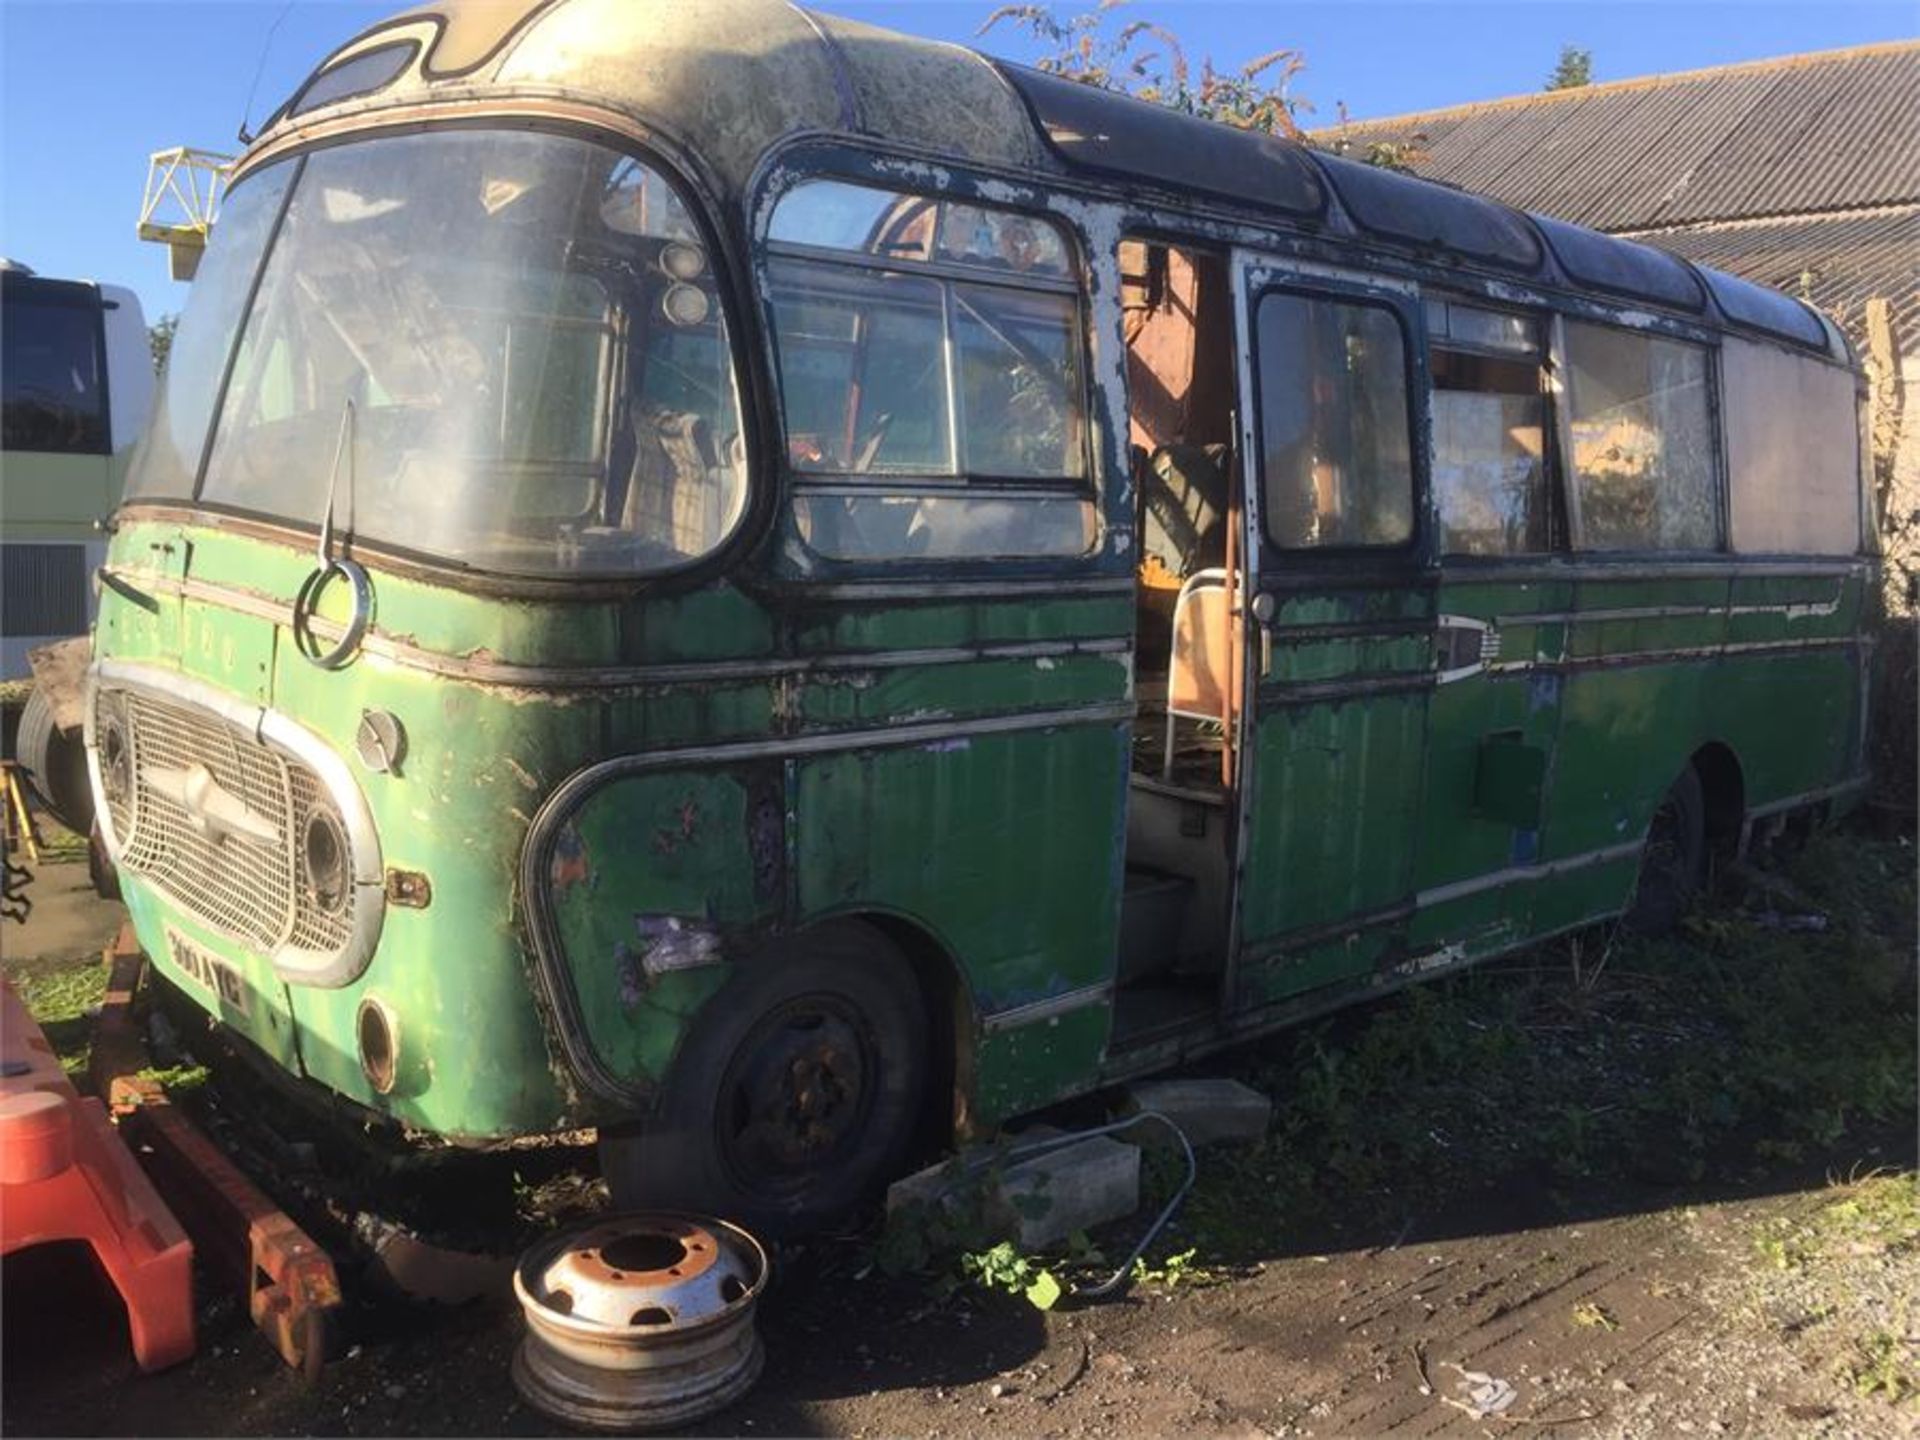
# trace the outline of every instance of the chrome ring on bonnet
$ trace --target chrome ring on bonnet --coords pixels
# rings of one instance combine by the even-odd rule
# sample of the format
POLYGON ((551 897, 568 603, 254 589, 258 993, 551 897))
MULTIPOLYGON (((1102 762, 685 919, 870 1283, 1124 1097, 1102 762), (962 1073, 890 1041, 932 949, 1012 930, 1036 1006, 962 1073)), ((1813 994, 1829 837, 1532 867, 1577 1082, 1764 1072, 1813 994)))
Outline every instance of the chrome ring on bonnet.
POLYGON ((355 653, 369 628, 373 606, 372 586, 367 571, 354 561, 342 558, 329 558, 307 576, 297 594, 293 605, 292 627, 297 647, 304 658, 321 669, 339 669, 355 653), (314 611, 324 587, 336 574, 346 579, 352 588, 353 610, 341 638, 333 648, 323 651, 312 627, 314 611))

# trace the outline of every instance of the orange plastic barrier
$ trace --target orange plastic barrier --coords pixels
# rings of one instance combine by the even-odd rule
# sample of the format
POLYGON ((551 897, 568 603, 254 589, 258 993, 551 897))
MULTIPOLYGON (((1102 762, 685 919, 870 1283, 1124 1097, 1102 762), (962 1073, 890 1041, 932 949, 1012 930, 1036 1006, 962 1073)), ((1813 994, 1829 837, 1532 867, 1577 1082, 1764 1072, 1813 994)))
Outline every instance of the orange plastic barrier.
POLYGON ((9 984, 0 981, 0 1255, 50 1242, 78 1240, 89 1244, 125 1302, 136 1362, 143 1371, 155 1371, 187 1359, 195 1349, 191 1269, 192 1247, 180 1225, 122 1142, 99 1101, 80 1098, 31 1015, 9 984))

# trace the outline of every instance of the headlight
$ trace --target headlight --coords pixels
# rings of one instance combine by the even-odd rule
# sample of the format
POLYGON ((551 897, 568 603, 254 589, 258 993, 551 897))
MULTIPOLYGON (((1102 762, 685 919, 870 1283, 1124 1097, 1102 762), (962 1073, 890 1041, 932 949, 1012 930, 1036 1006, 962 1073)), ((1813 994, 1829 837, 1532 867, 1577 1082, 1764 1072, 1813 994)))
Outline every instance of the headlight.
POLYGON ((308 813, 304 822, 300 854, 306 896, 317 910, 326 915, 338 915, 344 910, 350 893, 351 881, 350 849, 343 822, 330 804, 318 803, 308 813))
POLYGON ((100 779, 105 798, 110 805, 121 806, 129 801, 133 792, 133 756, 123 706, 114 698, 101 705, 98 717, 97 751, 100 779))

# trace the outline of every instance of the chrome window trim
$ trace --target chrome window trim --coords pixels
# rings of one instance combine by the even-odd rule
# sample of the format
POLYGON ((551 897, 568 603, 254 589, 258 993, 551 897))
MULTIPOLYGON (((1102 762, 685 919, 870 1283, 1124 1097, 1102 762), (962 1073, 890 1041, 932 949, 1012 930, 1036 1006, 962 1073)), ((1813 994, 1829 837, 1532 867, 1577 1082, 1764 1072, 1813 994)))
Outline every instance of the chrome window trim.
POLYGON ((104 688, 140 690, 203 710, 265 746, 307 767, 338 811, 347 831, 353 864, 354 912, 349 938, 337 952, 318 952, 285 944, 266 957, 283 982, 336 990, 357 980, 371 962, 382 929, 385 909, 384 863, 376 825, 343 756, 316 735, 279 711, 246 701, 206 683, 160 667, 112 659, 98 661, 89 669, 84 724, 88 771, 108 855, 119 866, 124 850, 123 838, 115 833, 101 780, 95 721, 99 691, 104 688))

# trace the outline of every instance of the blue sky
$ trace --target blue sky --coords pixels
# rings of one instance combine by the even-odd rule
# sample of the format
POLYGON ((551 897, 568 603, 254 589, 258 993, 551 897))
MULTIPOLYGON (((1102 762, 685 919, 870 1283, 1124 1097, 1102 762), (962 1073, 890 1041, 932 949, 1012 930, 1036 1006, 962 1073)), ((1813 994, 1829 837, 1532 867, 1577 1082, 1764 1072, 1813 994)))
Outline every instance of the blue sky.
MULTIPOLYGON (((248 98, 257 123, 330 48, 400 6, 338 0, 186 0, 0 0, 0 253, 47 273, 131 284, 150 318, 181 308, 186 290, 168 280, 164 248, 137 241, 134 229, 148 152, 179 143, 231 151, 248 98)), ((1331 123, 1339 101, 1363 118, 1537 90, 1565 42, 1590 48, 1601 80, 1909 37, 1916 32, 1912 0, 1835 3, 1771 0, 1666 3, 1662 0, 1541 0, 1454 4, 1377 0, 1132 0, 1129 12, 1177 31, 1195 63, 1205 54, 1227 67, 1279 47, 1303 51, 1308 67, 1293 88, 1317 107, 1311 122, 1331 123)), ((821 8, 926 36, 971 42, 1016 59, 1033 59, 1031 47, 1004 25, 979 41, 974 33, 993 5, 984 0, 820 0, 821 8)))

